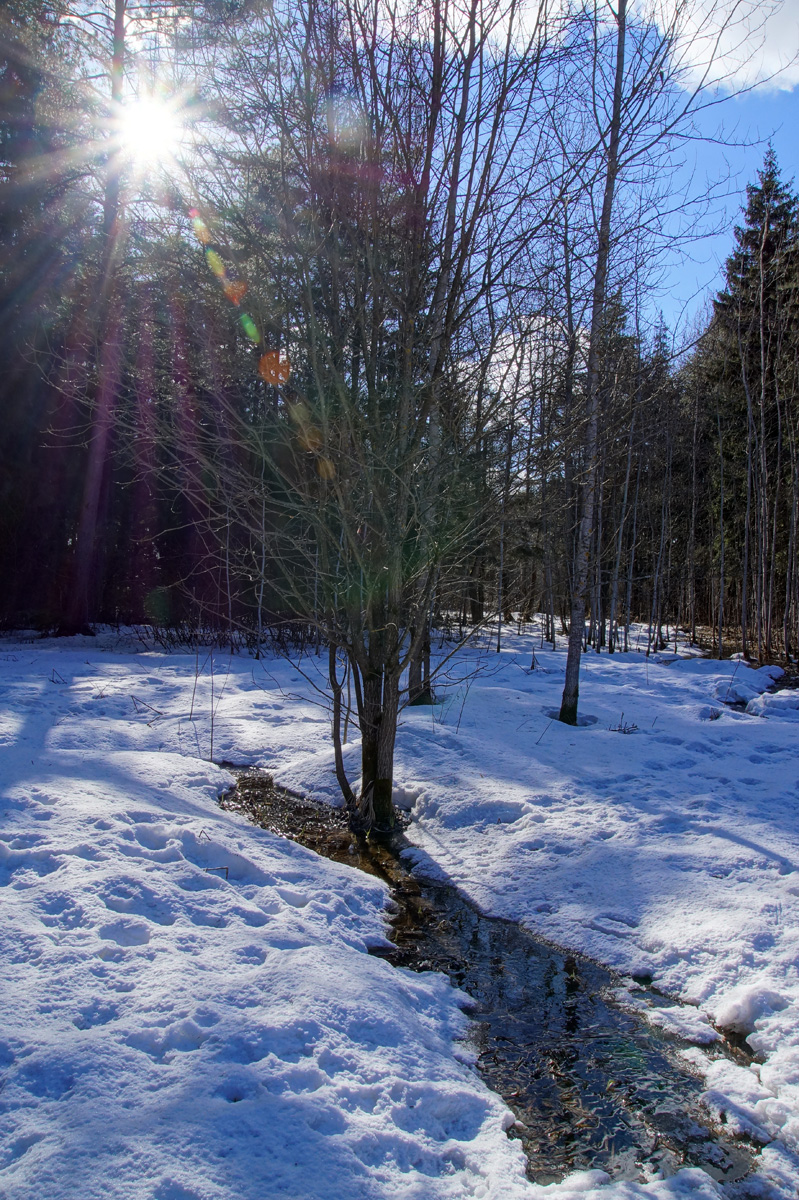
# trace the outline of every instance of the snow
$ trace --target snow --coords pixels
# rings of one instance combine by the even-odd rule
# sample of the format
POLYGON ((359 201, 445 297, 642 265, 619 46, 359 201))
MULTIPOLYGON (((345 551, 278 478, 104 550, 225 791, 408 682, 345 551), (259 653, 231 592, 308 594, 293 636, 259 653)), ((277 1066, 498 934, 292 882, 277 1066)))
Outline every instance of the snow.
POLYGON ((752 715, 768 717, 777 717, 789 720, 799 720, 799 689, 787 690, 774 694, 763 694, 748 700, 746 711, 752 715))
MULTIPOLYGON (((215 804, 232 776, 208 760, 258 763, 291 789, 337 803, 327 712, 316 689, 325 665, 311 654, 297 664, 208 651, 168 654, 107 632, 96 638, 0 643, 0 886, 3 895, 0 1195, 16 1200, 38 1195, 53 1200, 221 1200, 481 1197, 485 1200, 669 1200, 723 1195, 702 1170, 642 1184, 613 1182, 596 1170, 541 1188, 527 1182, 519 1143, 505 1136, 513 1116, 473 1069, 463 997, 440 975, 400 971, 366 952, 385 940, 383 884, 256 828, 215 804)), ((651 1022, 695 1046, 683 1052, 706 1079, 708 1108, 763 1147, 752 1195, 789 1198, 799 1195, 799 770, 796 749, 797 692, 764 693, 776 671, 680 654, 585 656, 578 728, 555 722, 566 655, 524 635, 505 637, 502 654, 469 647, 450 660, 439 706, 405 710, 396 748, 396 799, 413 816, 409 834, 420 870, 453 880, 486 911, 519 920, 549 940, 595 957, 626 976, 625 1000, 651 1022), (760 1061, 750 1067, 708 1057, 703 1049, 723 1026, 747 1036, 760 1061), (670 1000, 652 1008, 631 977, 650 978, 670 1000)), ((344 761, 355 779, 359 747, 351 728, 344 761)))

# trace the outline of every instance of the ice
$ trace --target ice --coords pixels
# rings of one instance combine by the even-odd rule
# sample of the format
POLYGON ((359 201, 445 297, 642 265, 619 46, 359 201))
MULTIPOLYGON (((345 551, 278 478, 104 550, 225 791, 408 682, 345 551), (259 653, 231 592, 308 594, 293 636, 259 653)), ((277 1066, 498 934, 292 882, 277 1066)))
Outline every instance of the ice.
POLYGON ((649 1023, 692 1043, 699 1045, 705 1045, 715 1042, 719 1036, 704 1013, 698 1012, 687 1006, 671 1006, 662 1008, 648 1009, 646 1015, 649 1023))

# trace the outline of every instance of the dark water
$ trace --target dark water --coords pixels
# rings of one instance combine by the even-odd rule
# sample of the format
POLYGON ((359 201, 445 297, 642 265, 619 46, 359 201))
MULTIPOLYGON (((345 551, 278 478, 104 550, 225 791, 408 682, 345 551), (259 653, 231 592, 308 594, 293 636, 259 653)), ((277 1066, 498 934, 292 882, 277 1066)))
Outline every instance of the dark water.
MULTIPOLYGON (((359 842, 349 833, 342 813, 295 797, 275 788, 267 775, 240 771, 238 788, 222 801, 223 805, 245 813, 254 821, 330 857, 384 878, 391 885, 396 911, 390 916, 392 949, 375 951, 399 967, 441 971, 471 996, 478 1067, 488 1086, 501 1095, 518 1118, 509 1135, 520 1139, 528 1156, 528 1176, 540 1184, 554 1181, 577 1169, 601 1168, 618 1179, 643 1179, 657 1172, 666 1177, 685 1165, 700 1166, 719 1182, 741 1180, 752 1167, 749 1149, 710 1125, 700 1103, 702 1084, 681 1062, 677 1053, 683 1043, 659 1033, 612 1002, 611 991, 620 982, 613 974, 589 960, 570 955, 531 935, 517 923, 485 916, 453 886, 417 878, 402 862, 403 838, 400 833, 391 848, 359 842)), ((712 1050, 737 1056, 732 1047, 712 1050)), ((658 1004, 657 995, 648 993, 648 1002, 658 1004)))

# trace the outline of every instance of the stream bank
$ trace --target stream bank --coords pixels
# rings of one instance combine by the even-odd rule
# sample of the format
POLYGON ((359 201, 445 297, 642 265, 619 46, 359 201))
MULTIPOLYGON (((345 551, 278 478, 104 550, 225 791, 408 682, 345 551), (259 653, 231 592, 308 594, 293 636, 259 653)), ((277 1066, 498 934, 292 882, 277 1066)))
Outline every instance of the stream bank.
MULTIPOLYGON (((511 921, 486 916, 452 885, 420 878, 403 863, 403 850, 411 847, 400 831, 390 848, 355 838, 348 829, 345 812, 298 797, 278 788, 265 772, 234 768, 239 783, 220 803, 258 824, 326 856, 382 878, 391 888, 394 911, 388 915, 392 948, 373 951, 396 966, 418 971, 438 970, 469 995, 478 1070, 488 1086, 502 1096, 517 1118, 508 1135, 520 1139, 527 1155, 529 1179, 545 1185, 577 1170, 600 1168, 616 1179, 642 1180, 671 1175, 684 1166, 699 1166, 720 1183, 741 1181, 753 1166, 749 1147, 712 1126, 701 1105, 702 1083, 679 1058, 682 1041, 651 1027, 612 1000, 620 978, 590 960, 564 952, 511 921)), ((740 1050, 717 1043, 708 1054, 725 1053, 740 1062, 740 1050)), ((654 990, 644 989, 645 1000, 655 1006, 662 1002, 654 990)))

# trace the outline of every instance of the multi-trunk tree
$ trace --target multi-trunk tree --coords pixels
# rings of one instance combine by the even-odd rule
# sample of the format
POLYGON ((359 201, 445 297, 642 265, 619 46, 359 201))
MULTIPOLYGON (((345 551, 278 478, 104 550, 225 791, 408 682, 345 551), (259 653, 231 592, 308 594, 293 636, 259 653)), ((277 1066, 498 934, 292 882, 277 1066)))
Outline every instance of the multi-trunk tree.
MULTIPOLYGON (((539 10, 439 3, 391 12, 378 0, 304 4, 248 6, 246 20, 182 22, 182 53, 197 75, 200 148, 161 196, 136 209, 111 167, 108 125, 70 147, 76 124, 50 124, 58 75, 20 76, 5 138, 3 297, 14 339, 13 370, 30 363, 25 391, 9 389, 3 445, 8 471, 0 559, 17 585, 3 596, 11 620, 36 598, 45 625, 103 618, 206 622, 261 648, 267 628, 288 628, 325 653, 338 779, 356 823, 390 828, 394 741, 401 704, 430 698, 430 623, 465 632, 498 617, 492 644, 503 647, 506 624, 543 611, 545 637, 571 636, 564 719, 575 720, 581 648, 627 650, 630 620, 641 620, 640 649, 661 648, 680 624, 729 653, 736 624, 749 652, 790 654, 797 644, 796 203, 770 158, 751 192, 724 291, 698 352, 678 370, 665 328, 646 331, 646 265, 657 258, 658 191, 667 186, 673 135, 702 95, 680 90, 679 3, 668 28, 643 21, 640 10, 583 5, 559 10, 556 37, 539 10), (346 773, 341 724, 349 688, 361 734, 361 784, 346 773), (28 169, 46 143, 65 172, 45 176, 28 169), (31 569, 38 551, 51 575, 46 585, 31 569), (27 402, 42 380, 48 402, 27 402), (131 215, 124 239, 117 217, 131 215)), ((61 35, 51 30, 38 53, 43 65, 61 35)), ((76 105, 92 110, 74 69, 76 105)), ((110 33, 117 2, 100 9, 110 33)), ((21 18, 14 36, 34 37, 21 18)))
POLYGON ((264 6, 236 31, 231 48, 211 66, 227 111, 228 149, 200 185, 208 199, 204 213, 247 280, 254 319, 253 378, 258 363, 266 388, 251 410, 227 405, 223 420, 229 449, 207 457, 246 534, 253 577, 266 570, 286 609, 319 628, 328 644, 336 731, 341 692, 339 653, 352 673, 361 735, 361 780, 357 798, 337 748, 338 780, 357 820, 377 830, 391 828, 393 756, 403 674, 422 660, 442 567, 463 563, 486 518, 463 471, 480 432, 474 430, 469 388, 499 335, 486 307, 497 302, 538 214, 531 202, 544 147, 540 113, 534 106, 547 38, 540 13, 523 27, 515 10, 491 3, 456 11, 441 2, 392 12, 373 0, 348 0, 335 6, 310 0, 289 10, 264 6))

